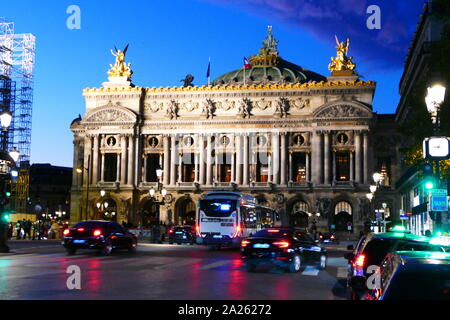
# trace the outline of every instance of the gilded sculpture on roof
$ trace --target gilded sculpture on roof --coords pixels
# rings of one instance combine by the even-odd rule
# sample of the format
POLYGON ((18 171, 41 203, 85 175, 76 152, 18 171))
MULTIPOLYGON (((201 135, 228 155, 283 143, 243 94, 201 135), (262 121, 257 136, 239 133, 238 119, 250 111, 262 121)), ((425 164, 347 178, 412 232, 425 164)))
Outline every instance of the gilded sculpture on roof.
POLYGON ((133 72, 132 73, 131 67, 131 63, 126 64, 125 59, 126 53, 128 49, 129 45, 127 45, 123 51, 119 50, 115 47, 115 51, 111 50, 112 55, 116 57, 115 64, 113 65, 110 64, 111 69, 108 72, 109 77, 125 77, 130 78, 133 72))
POLYGON ((351 56, 347 56, 349 48, 350 42, 349 38, 345 41, 340 42, 337 36, 335 36, 337 47, 336 45, 337 53, 336 57, 331 58, 332 61, 329 65, 328 69, 333 72, 340 71, 353 71, 357 65, 352 61, 353 57, 351 56))

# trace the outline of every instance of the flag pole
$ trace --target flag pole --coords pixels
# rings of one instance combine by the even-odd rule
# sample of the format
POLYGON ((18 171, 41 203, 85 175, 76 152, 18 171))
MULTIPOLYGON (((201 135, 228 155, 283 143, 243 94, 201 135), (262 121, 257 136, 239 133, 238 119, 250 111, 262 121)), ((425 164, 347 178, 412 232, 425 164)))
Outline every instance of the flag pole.
POLYGON ((243 73, 244 87, 246 84, 246 74, 245 69, 246 71, 245 65, 245 63, 243 69, 243 73))
POLYGON ((208 82, 208 86, 210 86, 210 67, 211 59, 209 56, 209 69, 208 82))

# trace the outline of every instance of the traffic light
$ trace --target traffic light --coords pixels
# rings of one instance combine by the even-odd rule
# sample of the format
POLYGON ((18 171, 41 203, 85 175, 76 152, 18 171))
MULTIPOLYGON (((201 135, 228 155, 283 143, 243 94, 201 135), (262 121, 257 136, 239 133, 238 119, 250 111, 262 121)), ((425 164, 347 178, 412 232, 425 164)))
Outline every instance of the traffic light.
POLYGON ((422 167, 423 177, 424 175, 423 183, 424 187, 428 190, 430 190, 434 188, 436 183, 435 182, 434 174, 433 170, 433 166, 431 164, 425 163, 422 167))
POLYGON ((9 213, 5 212, 6 213, 1 214, 1 218, 2 222, 9 222, 11 217, 9 213))

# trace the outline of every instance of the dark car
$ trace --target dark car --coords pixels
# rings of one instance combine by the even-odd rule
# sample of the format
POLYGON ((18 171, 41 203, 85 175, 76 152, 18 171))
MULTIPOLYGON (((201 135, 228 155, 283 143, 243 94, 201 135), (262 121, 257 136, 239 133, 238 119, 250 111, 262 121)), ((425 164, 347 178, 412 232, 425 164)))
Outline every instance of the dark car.
POLYGON ((339 241, 336 236, 335 233, 333 233, 327 232, 329 233, 324 233, 319 235, 319 241, 322 243, 326 243, 324 244, 330 243, 339 244, 339 241))
POLYGON ((169 229, 168 233, 168 237, 169 243, 170 244, 176 243, 180 245, 183 243, 188 243, 192 245, 194 244, 196 240, 196 236, 194 228, 190 226, 177 226, 169 229))
POLYGON ((450 254, 438 252, 400 251, 388 254, 382 263, 377 274, 379 280, 377 285, 374 285, 365 296, 365 300, 450 300, 450 254))
POLYGON ((326 268, 327 258, 327 251, 316 243, 309 234, 294 228, 269 228, 257 232, 252 236, 242 241, 241 246, 242 257, 245 262, 248 271, 253 271, 257 265, 273 265, 281 267, 293 273, 299 271, 303 263, 308 264, 315 263, 322 269, 326 268))
MULTIPOLYGON (((347 284, 350 289, 351 298, 354 300, 360 299, 368 289, 366 283, 367 279, 371 274, 367 273, 368 266, 379 266, 388 253, 396 251, 430 251, 445 252, 442 246, 430 244, 430 238, 410 234, 403 232, 388 232, 386 233, 371 233, 361 238, 354 252, 345 254, 345 258, 347 259, 349 264, 348 271, 347 284)), ((348 249, 353 251, 353 246, 349 246, 348 249)))
POLYGON ((72 228, 64 230, 63 235, 63 245, 69 255, 75 254, 78 249, 95 249, 105 255, 110 254, 113 249, 126 249, 133 253, 136 249, 137 245, 137 237, 128 231, 121 225, 115 222, 103 221, 85 221, 79 223, 72 228))

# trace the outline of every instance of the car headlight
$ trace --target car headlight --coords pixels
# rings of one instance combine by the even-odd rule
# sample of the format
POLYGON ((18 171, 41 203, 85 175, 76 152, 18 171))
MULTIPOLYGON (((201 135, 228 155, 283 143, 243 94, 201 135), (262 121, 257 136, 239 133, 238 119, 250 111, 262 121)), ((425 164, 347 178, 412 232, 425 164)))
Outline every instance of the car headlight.
POLYGON ((322 250, 322 248, 317 246, 313 246, 312 248, 311 246, 311 250, 317 252, 321 252, 322 250))

